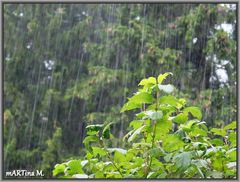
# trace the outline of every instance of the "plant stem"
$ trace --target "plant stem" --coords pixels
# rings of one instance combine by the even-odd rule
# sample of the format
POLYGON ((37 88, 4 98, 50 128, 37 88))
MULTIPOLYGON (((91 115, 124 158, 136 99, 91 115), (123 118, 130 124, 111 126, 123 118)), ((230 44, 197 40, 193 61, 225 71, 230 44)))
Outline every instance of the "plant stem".
POLYGON ((124 177, 122 173, 118 167, 116 165, 109 152, 106 148, 106 146, 104 144, 103 139, 102 142, 100 142, 101 147, 104 148, 107 153, 107 155, 109 159, 112 163, 113 165, 120 174, 122 178, 124 177))
MULTIPOLYGON (((157 120, 154 121, 153 132, 152 136, 151 151, 154 147, 156 133, 156 128, 157 120)), ((152 158, 150 154, 150 161, 146 171, 146 178, 148 174, 152 164, 152 158)), ((157 91, 156 98, 156 109, 154 110, 158 111, 158 107, 159 97, 159 91, 157 91)))

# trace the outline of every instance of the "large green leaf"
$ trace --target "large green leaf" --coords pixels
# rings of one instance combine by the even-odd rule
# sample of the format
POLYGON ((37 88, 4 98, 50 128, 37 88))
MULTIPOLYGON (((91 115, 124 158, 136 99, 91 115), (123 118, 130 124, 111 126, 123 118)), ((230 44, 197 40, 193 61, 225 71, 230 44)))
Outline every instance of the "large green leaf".
POLYGON ((173 118, 173 121, 179 124, 181 124, 185 123, 188 119, 188 115, 185 113, 181 113, 179 114, 173 118))
POLYGON ((69 175, 78 174, 82 174, 84 173, 82 169, 81 162, 80 160, 70 160, 67 164, 67 165, 69 169, 68 168, 68 173, 69 175))
POLYGON ((90 142, 98 142, 99 140, 100 139, 96 136, 89 136, 85 137, 85 139, 83 140, 84 146, 85 144, 86 149, 92 151, 92 149, 90 147, 90 142))
POLYGON ((116 151, 115 150, 114 157, 114 162, 118 163, 123 162, 127 161, 126 160, 126 157, 122 152, 116 151))
POLYGON ((183 141, 178 138, 177 136, 172 134, 173 135, 168 135, 164 138, 163 143, 163 149, 164 147, 165 151, 170 152, 177 151, 175 150, 180 150, 185 145, 183 141))
POLYGON ((134 120, 130 122, 130 126, 134 128, 135 129, 139 129, 137 128, 141 127, 144 122, 141 120, 134 120))
POLYGON ((62 173, 63 175, 66 168, 65 164, 56 164, 53 171, 53 176, 56 176, 62 173))
POLYGON ((139 84, 137 85, 144 85, 142 86, 148 85, 152 85, 156 84, 156 78, 152 77, 149 77, 149 78, 141 80, 139 84))
POLYGON ((195 117, 200 120, 202 119, 202 115, 201 110, 197 107, 188 107, 184 109, 184 112, 189 113, 189 112, 195 117))
POLYGON ((224 127, 224 130, 236 129, 236 121, 233 122, 229 124, 224 127))
POLYGON ((175 162, 177 167, 183 169, 183 170, 187 168, 191 163, 192 153, 190 152, 185 152, 181 153, 173 157, 173 161, 175 162))
POLYGON ((221 129, 218 128, 215 128, 211 129, 211 133, 212 132, 215 134, 213 135, 218 135, 224 137, 225 137, 226 133, 226 131, 224 129, 220 128, 221 129))
POLYGON ((138 92, 138 93, 133 96, 134 97, 129 98, 129 101, 132 102, 140 104, 147 103, 152 103, 154 99, 152 95, 148 93, 144 92, 138 92))
POLYGON ((104 148, 94 147, 92 147, 93 152, 93 156, 96 157, 97 155, 101 156, 105 156, 107 153, 104 148))
POLYGON ((141 108, 141 104, 129 101, 128 102, 124 104, 120 111, 121 113, 126 111, 138 108, 141 108))
POLYGON ((165 104, 170 105, 176 107, 178 103, 178 101, 175 97, 171 95, 167 95, 167 96, 160 97, 159 102, 161 104, 165 104))

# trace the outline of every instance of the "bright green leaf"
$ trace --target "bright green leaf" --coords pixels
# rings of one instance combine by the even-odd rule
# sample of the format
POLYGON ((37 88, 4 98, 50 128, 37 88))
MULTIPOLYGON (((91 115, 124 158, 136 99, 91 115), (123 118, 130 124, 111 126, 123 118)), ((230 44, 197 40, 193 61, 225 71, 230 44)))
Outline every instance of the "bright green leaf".
POLYGON ((144 125, 134 131, 132 135, 129 137, 128 142, 130 142, 134 140, 141 132, 146 126, 147 125, 144 125))
POLYGON ((179 124, 181 124, 185 123, 188 119, 188 117, 186 113, 181 113, 179 114, 173 118, 173 121, 179 124))
POLYGON ((195 117, 200 120, 202 119, 202 115, 201 110, 197 107, 188 107, 183 110, 183 111, 187 113, 189 113, 189 112, 195 117))
POLYGON ((219 135, 223 137, 225 137, 226 133, 226 131, 224 129, 220 128, 221 129, 217 128, 215 128, 211 129, 211 133, 212 131, 214 134, 215 135, 219 135))
POLYGON ((170 72, 165 72, 167 73, 161 74, 159 75, 157 81, 158 79, 158 84, 160 84, 166 79, 168 75, 174 75, 170 72))
POLYGON ((233 122, 229 124, 224 127, 224 130, 235 129, 236 129, 236 121, 233 122))

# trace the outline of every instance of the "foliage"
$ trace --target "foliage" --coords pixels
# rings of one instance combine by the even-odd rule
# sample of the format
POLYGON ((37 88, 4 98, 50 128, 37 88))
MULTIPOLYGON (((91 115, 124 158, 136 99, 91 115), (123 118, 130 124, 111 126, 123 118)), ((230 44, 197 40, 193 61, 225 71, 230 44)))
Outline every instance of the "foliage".
MULTIPOLYGON (((55 161, 59 161, 61 157, 61 147, 62 149, 61 142, 62 132, 61 128, 56 128, 55 133, 54 131, 52 139, 47 140, 46 143, 47 147, 45 151, 42 154, 42 158, 41 169, 45 171, 45 172, 50 171, 52 167, 51 167, 54 163, 55 161)), ((46 173, 45 175, 50 175, 46 173)))
POLYGON ((136 119, 130 122, 130 130, 123 139, 127 148, 109 148, 107 145, 114 136, 110 132, 110 126, 115 123, 90 125, 86 127, 87 131, 87 135, 84 140, 86 151, 85 158, 78 160, 73 160, 60 164, 56 164, 53 172, 53 176, 64 178, 236 178, 236 122, 231 123, 222 128, 213 128, 209 130, 202 118, 201 110, 197 107, 187 106, 186 100, 182 98, 178 99, 172 95, 173 89, 173 85, 164 85, 163 82, 171 73, 160 74, 157 78, 151 77, 142 80, 139 84, 140 88, 132 97, 128 98, 128 102, 123 106, 121 112, 139 108, 140 112, 136 114, 136 119), (178 126, 173 129, 173 125, 178 126))

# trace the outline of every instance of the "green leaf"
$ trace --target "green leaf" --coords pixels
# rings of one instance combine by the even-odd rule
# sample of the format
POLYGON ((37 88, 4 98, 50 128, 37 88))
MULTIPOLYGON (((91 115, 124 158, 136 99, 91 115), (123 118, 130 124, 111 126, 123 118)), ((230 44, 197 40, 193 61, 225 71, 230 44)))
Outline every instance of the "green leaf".
POLYGON ((215 128, 211 129, 211 133, 212 131, 214 134, 215 135, 219 135, 223 137, 225 137, 226 133, 226 131, 224 129, 220 128, 221 129, 217 128, 215 128))
POLYGON ((135 129, 137 129, 142 126, 143 122, 142 120, 134 120, 130 122, 130 126, 134 128, 135 129))
POLYGON ((157 81, 158 79, 158 84, 160 84, 166 79, 168 75, 174 75, 170 72, 165 72, 167 73, 161 74, 159 75, 157 81))
POLYGON ((56 164, 53 171, 53 176, 56 176, 61 173, 64 174, 64 173, 66 166, 63 164, 56 164))
POLYGON ((171 95, 167 95, 167 96, 160 97, 160 98, 159 100, 160 104, 165 104, 169 105, 174 106, 176 107, 178 103, 178 101, 175 97, 171 95))
POLYGON ((169 132, 172 128, 172 121, 165 120, 158 122, 156 125, 156 132, 157 130, 156 134, 156 138, 160 138, 159 134, 160 135, 161 135, 169 133, 169 132))
POLYGON ((229 124, 224 127, 224 130, 236 129, 236 121, 233 122, 229 124))
POLYGON ((102 156, 104 156, 108 153, 103 149, 105 148, 93 147, 92 148, 93 152, 93 156, 96 157, 97 155, 102 156))
POLYGON ((148 85, 152 85, 156 84, 156 78, 152 77, 149 77, 149 78, 141 80, 139 84, 137 85, 144 85, 142 86, 148 85))
POLYGON ((177 167, 180 168, 184 169, 183 170, 187 168, 191 163, 191 160, 192 156, 191 152, 185 152, 181 153, 173 157, 173 161, 175 162, 177 167))
POLYGON ((229 132, 228 139, 231 143, 231 145, 229 146, 234 147, 236 146, 236 140, 237 136, 236 138, 236 132, 232 133, 230 133, 229 132))
POLYGON ((183 111, 187 113, 189 113, 189 112, 195 117, 200 120, 202 119, 202 115, 201 110, 197 107, 188 107, 183 110, 183 111))
POLYGON ((129 98, 129 101, 132 102, 139 104, 148 103, 152 103, 154 99, 152 95, 148 93, 144 92, 138 92, 138 93, 133 96, 134 97, 129 98))
POLYGON ((104 139, 109 139, 110 137, 110 126, 115 122, 111 122, 107 124, 104 128, 102 132, 102 135, 104 139))
POLYGON ((173 92, 174 88, 174 86, 170 84, 165 85, 159 84, 158 83, 158 88, 163 91, 167 93, 169 93, 173 92))
POLYGON ((114 157, 114 162, 118 163, 123 162, 127 161, 126 160, 126 156, 120 152, 116 151, 115 150, 114 157))
POLYGON ((180 150, 185 145, 183 141, 178 138, 177 136, 172 134, 173 135, 167 135, 163 143, 163 147, 165 151, 170 152, 177 151, 175 150, 180 150))
POLYGON ((231 162, 235 162, 236 160, 237 155, 236 150, 236 148, 234 148, 229 150, 226 152, 226 153, 229 158, 230 163, 231 162))
POLYGON ((200 136, 207 136, 208 131, 203 129, 196 125, 194 125, 191 130, 192 130, 190 134, 193 136, 197 136, 195 137, 200 136))
POLYGON ((153 157, 158 158, 165 155, 165 153, 162 148, 152 148, 154 149, 150 149, 149 152, 150 156, 153 157))
POLYGON ((191 131, 191 127, 192 128, 194 124, 198 123, 198 120, 189 120, 187 123, 183 124, 180 125, 180 129, 181 128, 185 131, 191 131))
POLYGON ((188 119, 188 115, 185 113, 181 113, 179 114, 173 118, 173 121, 179 124, 181 124, 185 123, 188 119))
POLYGON ((67 171, 69 175, 78 174, 80 174, 84 173, 82 169, 81 162, 80 160, 70 160, 67 164, 68 168, 69 167, 68 171, 67 171))
POLYGON ((134 140, 137 136, 138 135, 140 134, 142 130, 147 126, 145 125, 142 126, 134 131, 133 134, 129 137, 128 142, 130 142, 134 140))
POLYGON ((89 125, 86 127, 87 131, 87 134, 90 135, 95 135, 102 129, 103 125, 101 124, 98 124, 94 125, 89 125))
POLYGON ((91 143, 89 142, 98 142, 99 140, 100 139, 96 136, 89 136, 85 137, 85 139, 83 141, 84 144, 87 150, 92 151, 92 149, 91 149, 89 144, 91 143))
POLYGON ((210 141, 211 143, 212 144, 218 146, 222 146, 224 144, 222 140, 217 138, 214 139, 210 141))
POLYGON ((120 111, 121 113, 126 111, 138 108, 141 108, 141 104, 129 101, 128 102, 124 104, 120 111))

